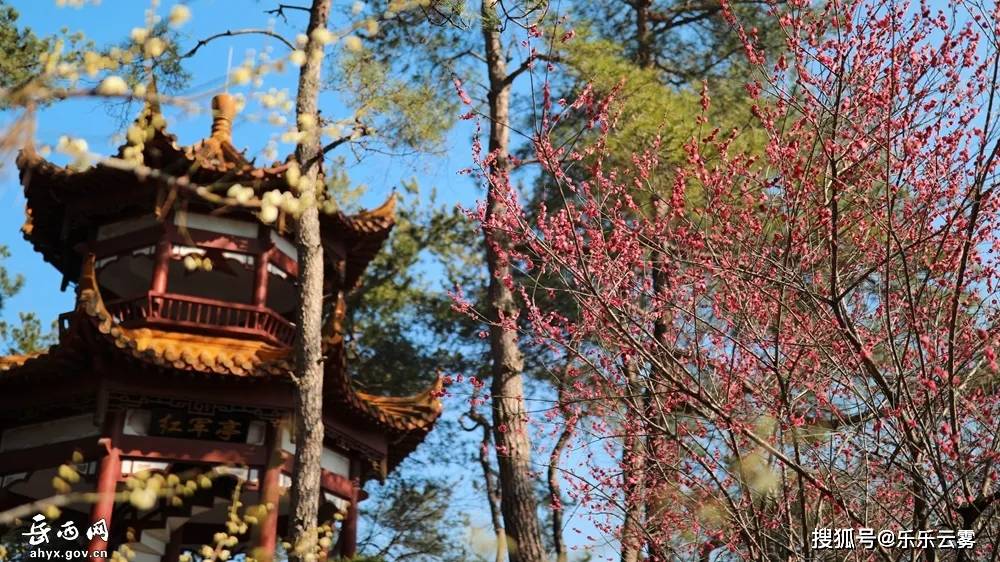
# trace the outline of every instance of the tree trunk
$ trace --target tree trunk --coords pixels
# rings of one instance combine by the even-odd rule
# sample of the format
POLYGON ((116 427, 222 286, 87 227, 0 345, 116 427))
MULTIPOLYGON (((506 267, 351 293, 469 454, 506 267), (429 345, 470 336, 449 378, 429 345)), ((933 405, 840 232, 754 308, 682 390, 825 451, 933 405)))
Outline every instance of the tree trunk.
POLYGON ((621 562, 638 562, 641 558, 641 553, 644 543, 645 507, 645 495, 646 434, 643 414, 647 409, 648 400, 644 382, 636 367, 629 361, 625 366, 628 388, 625 407, 626 422, 629 426, 626 430, 624 438, 622 456, 624 488, 624 515, 621 533, 621 562))
POLYGON ((568 408, 567 403, 566 389, 571 365, 568 364, 562 378, 558 383, 558 406, 562 415, 564 425, 550 453, 547 478, 552 517, 551 522, 551 530, 553 543, 556 555, 556 562, 568 562, 568 551, 563 536, 563 511, 559 470, 562 454, 573 433, 575 422, 575 418, 568 408))
POLYGON ((492 527, 496 537, 496 549, 495 562, 505 562, 507 548, 506 534, 502 521, 501 507, 502 497, 496 483, 489 458, 489 451, 492 447, 492 430, 489 421, 474 408, 470 408, 469 417, 481 429, 482 433, 479 455, 480 466, 484 477, 484 487, 490 509, 492 527))
POLYGON ((635 12, 635 23, 636 43, 637 47, 636 54, 636 61, 641 68, 651 68, 654 62, 652 41, 653 39, 649 26, 649 11, 651 7, 651 0, 637 0, 635 3, 631 4, 635 12))
MULTIPOLYGON (((516 304, 512 292, 503 281, 511 275, 510 267, 497 255, 509 242, 495 233, 486 232, 487 262, 490 275, 489 290, 490 340, 492 364, 492 400, 493 428, 498 460, 502 510, 507 539, 510 562, 544 562, 546 558, 539 522, 531 472, 531 448, 527 430, 527 417, 524 404, 522 373, 523 361, 518 344, 517 332, 502 325, 501 318, 508 318, 516 312, 516 304)), ((509 151, 509 111, 510 89, 496 10, 492 0, 481 0, 482 29, 489 79, 489 110, 490 114, 489 151, 496 157, 490 172, 493 178, 506 182, 510 170, 509 151)), ((486 220, 506 212, 496 195, 496 186, 490 181, 487 194, 486 220)))
MULTIPOLYGON (((293 547, 289 555, 290 562, 299 562, 318 550, 317 523, 320 495, 321 458, 324 434, 322 415, 323 375, 322 327, 323 259, 318 210, 316 204, 307 204, 296 224, 296 242, 299 259, 300 306, 296 316, 295 362, 296 386, 295 460, 291 501, 290 541, 293 547)), ((312 116, 316 122, 322 56, 312 56, 317 49, 322 53, 323 45, 314 39, 314 30, 326 27, 330 8, 330 0, 313 0, 306 33, 309 38, 306 48, 307 59, 300 71, 296 104, 297 116, 312 116)), ((322 148, 318 134, 307 134, 296 148, 296 159, 300 166, 302 179, 311 190, 316 183, 322 158, 322 148)))
MULTIPOLYGON (((637 562, 641 560, 645 544, 647 469, 647 457, 654 451, 657 437, 653 436, 647 424, 663 413, 655 411, 655 388, 650 388, 650 381, 643 380, 637 365, 626 365, 628 384, 628 399, 626 408, 635 410, 626 416, 633 425, 623 444, 623 476, 626 491, 621 543, 621 562, 637 562)), ((650 69, 654 67, 653 36, 649 27, 650 0, 637 0, 630 4, 635 13, 636 64, 643 69, 650 69)), ((665 282, 662 255, 655 251, 652 256, 654 295, 659 296, 665 282)), ((654 324, 654 338, 660 344, 667 330, 666 319, 658 318, 654 324)), ((660 197, 653 195, 653 214, 659 218, 665 210, 660 197)))

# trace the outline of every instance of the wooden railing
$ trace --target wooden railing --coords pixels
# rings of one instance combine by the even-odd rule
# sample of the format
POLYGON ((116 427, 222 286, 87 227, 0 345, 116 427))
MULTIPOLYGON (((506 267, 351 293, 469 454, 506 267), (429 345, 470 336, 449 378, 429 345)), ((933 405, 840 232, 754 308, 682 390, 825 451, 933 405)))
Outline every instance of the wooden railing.
POLYGON ((295 332, 295 326, 269 308, 178 294, 162 293, 148 293, 141 296, 113 301, 105 305, 115 321, 125 327, 156 327, 170 329, 190 329, 225 336, 254 336, 282 346, 291 346, 295 332))

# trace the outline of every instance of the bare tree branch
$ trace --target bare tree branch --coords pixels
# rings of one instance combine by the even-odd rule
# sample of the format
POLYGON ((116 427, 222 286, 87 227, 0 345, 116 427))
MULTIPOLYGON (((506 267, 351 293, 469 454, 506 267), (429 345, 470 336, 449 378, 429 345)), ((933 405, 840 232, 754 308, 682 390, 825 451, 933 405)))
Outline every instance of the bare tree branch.
POLYGON ((206 38, 199 40, 192 49, 180 56, 181 59, 189 58, 195 55, 199 49, 212 41, 220 38, 244 35, 262 35, 274 38, 278 40, 291 50, 295 49, 294 44, 276 32, 264 29, 241 29, 237 30, 230 30, 212 35, 206 38))
POLYGON ((310 9, 308 7, 296 5, 286 4, 280 4, 277 8, 270 10, 265 11, 266 14, 280 16, 287 23, 287 15, 285 14, 285 10, 297 10, 309 13, 310 9))

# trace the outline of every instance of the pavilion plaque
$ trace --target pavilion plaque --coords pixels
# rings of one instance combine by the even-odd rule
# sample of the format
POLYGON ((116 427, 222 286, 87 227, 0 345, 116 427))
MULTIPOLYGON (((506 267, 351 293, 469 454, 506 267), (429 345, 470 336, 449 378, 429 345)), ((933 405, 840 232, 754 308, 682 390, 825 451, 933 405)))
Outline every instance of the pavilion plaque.
POLYGON ((156 436, 217 441, 243 443, 247 441, 248 429, 252 420, 249 416, 232 413, 191 413, 183 410, 158 408, 152 410, 151 422, 149 428, 149 435, 156 436))

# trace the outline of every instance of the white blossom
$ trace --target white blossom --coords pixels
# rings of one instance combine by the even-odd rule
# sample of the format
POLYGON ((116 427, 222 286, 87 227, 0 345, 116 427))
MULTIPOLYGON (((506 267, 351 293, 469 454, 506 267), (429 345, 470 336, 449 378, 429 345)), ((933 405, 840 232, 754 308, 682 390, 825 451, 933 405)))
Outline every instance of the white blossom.
POLYGON ((98 86, 97 91, 99 94, 112 96, 113 95, 124 95, 129 92, 129 88, 124 79, 118 76, 107 76, 98 86))
POLYGON ((361 39, 358 36, 350 35, 344 38, 344 46, 350 51, 354 52, 358 52, 362 50, 363 46, 361 39))
POLYGON ((169 24, 174 27, 178 27, 181 26, 189 20, 191 16, 190 8, 183 4, 178 4, 173 6, 169 14, 169 24))

